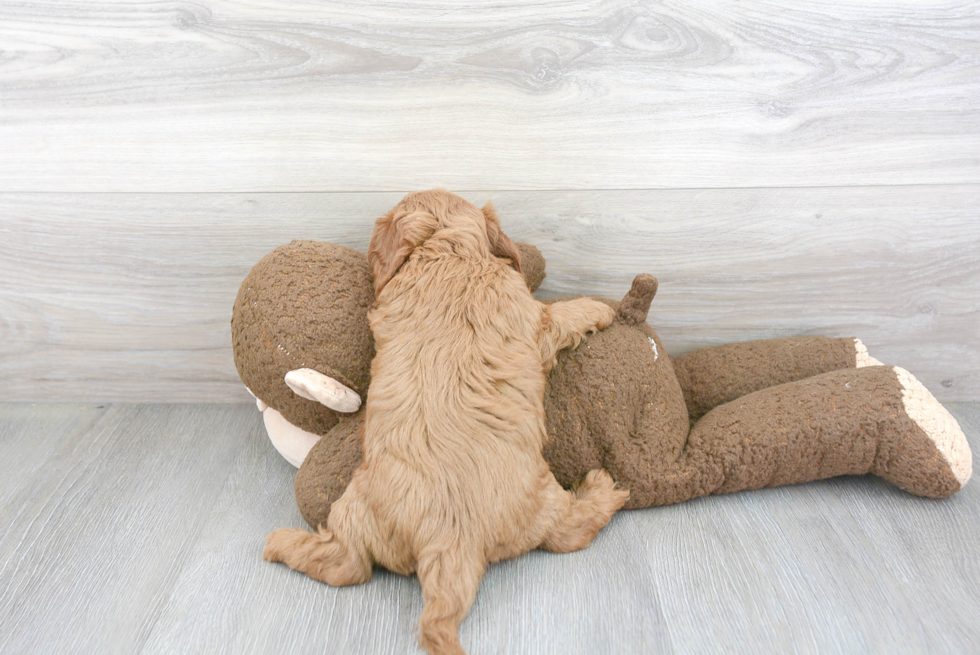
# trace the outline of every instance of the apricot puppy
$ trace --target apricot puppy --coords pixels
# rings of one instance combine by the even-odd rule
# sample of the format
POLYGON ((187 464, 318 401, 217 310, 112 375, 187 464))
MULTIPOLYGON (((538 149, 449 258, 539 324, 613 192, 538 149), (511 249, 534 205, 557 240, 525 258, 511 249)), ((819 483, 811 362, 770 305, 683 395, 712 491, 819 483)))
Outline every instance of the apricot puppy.
POLYGON ((418 573, 425 603, 419 626, 422 645, 433 655, 462 653, 457 628, 471 606, 488 562, 515 557, 538 547, 557 553, 584 548, 628 498, 628 491, 616 489, 605 470, 592 470, 574 493, 563 490, 541 455, 546 439, 543 399, 547 373, 560 349, 576 345, 585 333, 609 326, 615 314, 609 306, 586 298, 545 305, 534 300, 520 272, 519 252, 502 231, 490 204, 482 210, 446 190, 412 193, 375 225, 368 254, 378 298, 369 317, 377 352, 372 364, 363 437, 364 459, 343 496, 333 504, 326 526, 313 533, 298 529, 280 529, 267 536, 264 556, 334 586, 367 582, 374 563, 401 574, 418 573))

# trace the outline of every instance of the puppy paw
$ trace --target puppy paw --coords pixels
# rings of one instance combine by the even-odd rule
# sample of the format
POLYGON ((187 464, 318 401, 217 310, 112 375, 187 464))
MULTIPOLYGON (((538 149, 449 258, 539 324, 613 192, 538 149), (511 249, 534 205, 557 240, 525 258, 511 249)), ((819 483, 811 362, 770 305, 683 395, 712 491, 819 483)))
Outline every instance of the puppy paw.
POLYGON ((615 317, 615 310, 611 307, 600 301, 589 298, 583 298, 573 302, 580 303, 579 308, 581 310, 582 324, 582 334, 592 334, 611 325, 615 317))
POLYGON ((589 472, 575 491, 576 496, 581 499, 590 498, 601 504, 610 513, 617 511, 627 502, 630 494, 629 490, 617 488, 615 482, 607 471, 603 469, 596 469, 589 472))
POLYGON ((610 306, 598 301, 595 301, 597 306, 596 309, 598 316, 595 327, 592 331, 602 330, 610 326, 615 317, 615 310, 610 306))
POLYGON ((292 528, 281 528, 268 535, 265 540, 265 547, 263 553, 263 559, 270 562, 288 562, 289 556, 294 553, 300 548, 314 538, 313 534, 304 529, 292 528))

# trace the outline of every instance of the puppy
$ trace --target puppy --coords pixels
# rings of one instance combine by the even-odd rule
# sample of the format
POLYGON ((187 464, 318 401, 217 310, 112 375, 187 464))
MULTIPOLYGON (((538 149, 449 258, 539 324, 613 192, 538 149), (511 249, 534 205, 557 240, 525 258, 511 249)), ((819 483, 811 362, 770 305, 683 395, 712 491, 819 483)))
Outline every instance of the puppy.
POLYGON ((618 490, 605 470, 592 470, 574 493, 561 489, 541 454, 546 440, 543 400, 547 373, 560 349, 578 344, 585 333, 609 326, 615 313, 608 305, 587 298, 545 305, 534 300, 520 272, 519 252, 502 231, 490 204, 482 210, 446 190, 412 193, 375 225, 368 254, 378 295, 369 317, 376 347, 363 431, 364 459, 342 497, 333 504, 326 526, 313 533, 298 529, 280 529, 267 536, 264 556, 334 586, 367 582, 374 563, 401 574, 418 573, 425 600, 419 627, 421 644, 433 655, 464 653, 458 639, 458 627, 471 606, 487 564, 538 548, 564 553, 584 548, 628 498, 628 491, 618 490))

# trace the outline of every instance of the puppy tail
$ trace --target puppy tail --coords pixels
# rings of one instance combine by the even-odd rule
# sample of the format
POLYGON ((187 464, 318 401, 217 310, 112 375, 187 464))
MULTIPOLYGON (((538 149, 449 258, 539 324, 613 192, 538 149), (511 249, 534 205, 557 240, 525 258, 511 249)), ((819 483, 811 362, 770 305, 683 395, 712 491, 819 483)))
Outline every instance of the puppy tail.
POLYGON ((456 544, 447 548, 433 548, 419 556, 417 572, 422 588, 424 605, 419 624, 420 643, 432 655, 465 655, 458 636, 459 625, 470 610, 485 569, 485 562, 481 554, 475 550, 468 551, 456 544))

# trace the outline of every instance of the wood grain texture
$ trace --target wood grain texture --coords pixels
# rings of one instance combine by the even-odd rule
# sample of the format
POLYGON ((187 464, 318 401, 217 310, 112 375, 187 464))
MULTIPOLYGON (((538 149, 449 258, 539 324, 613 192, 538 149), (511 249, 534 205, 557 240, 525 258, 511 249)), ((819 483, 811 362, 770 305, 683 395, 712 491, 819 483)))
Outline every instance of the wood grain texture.
MULTIPOLYGON (((286 652, 377 653, 418 653, 416 626, 423 602, 417 581, 376 569, 369 584, 333 590, 285 567, 268 564, 260 560, 264 536, 278 527, 305 525, 294 502, 293 485, 295 470, 273 451, 259 422, 254 432, 250 431, 192 553, 188 556, 142 652, 147 653, 203 652, 214 653, 286 652)), ((585 551, 561 558, 543 552, 490 567, 475 604, 460 634, 465 643, 476 644, 471 652, 548 653, 643 652, 669 652, 662 612, 640 558, 631 562, 634 544, 623 535, 612 531, 585 551), (619 567, 603 567, 604 560, 617 560, 619 567), (616 613, 594 610, 598 607, 617 607, 616 613)))
MULTIPOLYGON (((31 414, 33 422, 21 421, 14 434, 4 440, 4 450, 47 456, 28 481, 11 494, 1 493, 4 530, 0 536, 0 618, 0 652, 134 653, 155 621, 187 549, 196 542, 208 510, 226 478, 246 428, 254 429, 254 418, 237 405, 216 405, 204 411, 194 406, 113 406, 85 430, 69 429, 52 440, 49 414, 64 411, 39 404, 28 409, 4 405, 1 413, 4 424, 16 415, 31 414)), ((17 460, 3 459, 0 486, 5 487, 17 460)), ((79 409, 79 422, 90 420, 79 409)))
MULTIPOLYGON (((670 598, 667 617, 671 641, 678 652, 711 652, 714 644, 725 643, 730 653, 784 652, 805 653, 966 653, 975 651, 980 635, 974 609, 980 606, 980 568, 977 564, 980 489, 968 484, 960 494, 941 502, 915 498, 872 476, 838 478, 815 483, 711 497, 669 507, 626 513, 631 529, 644 544, 660 598, 670 598)), ((980 432, 980 405, 948 405, 976 451, 980 432)))
POLYGON ((0 10, 0 94, 1 191, 377 191, 445 186, 466 189, 588 189, 880 185, 975 182, 980 176, 980 18, 973 3, 911 0, 884 3, 844 0, 831 2, 671 0, 655 4, 620 0, 564 0, 540 3, 422 2, 203 1, 155 3, 65 1, 4 3, 0 10))
MULTIPOLYGON (((87 434, 105 413, 105 406, 56 405, 52 404, 41 407, 33 405, 4 406, 0 423, 0 458, 4 479, 0 489, 0 506, 3 525, 13 520, 17 513, 24 511, 25 507, 17 505, 25 498, 18 496, 26 484, 45 474, 52 451, 62 446, 63 441, 71 441, 87 434)), ((10 554, 0 551, 0 557, 10 554)))
MULTIPOLYGON (((23 653, 418 653, 415 631, 422 600, 417 580, 378 571, 366 585, 335 589, 261 560, 262 537, 275 527, 303 525, 291 492, 294 470, 272 450, 253 405, 72 406, 0 404, 0 584, 0 652, 23 653)), ((951 499, 937 501, 913 497, 873 477, 851 477, 822 482, 697 499, 681 505, 619 513, 587 550, 565 556, 538 552, 490 568, 460 636, 469 653, 591 654, 598 652, 667 654, 792 652, 801 654, 973 652, 980 637, 980 487, 973 481, 951 499)), ((949 405, 976 451, 980 446, 980 403, 949 405)))
MULTIPOLYGON (((860 336, 878 359, 910 369, 943 401, 980 399, 980 185, 905 187, 575 192, 463 192, 477 204, 493 198, 509 235, 536 245, 546 254, 548 275, 539 293, 543 297, 581 293, 621 297, 635 274, 649 271, 661 280, 650 318, 673 354, 724 342, 798 335, 860 336)), ((240 282, 254 263, 274 247, 295 238, 320 239, 365 250, 373 221, 399 200, 401 193, 357 194, 0 194, 0 371, 0 397, 10 400, 193 402, 247 400, 231 360, 229 325, 231 307, 240 282)))

